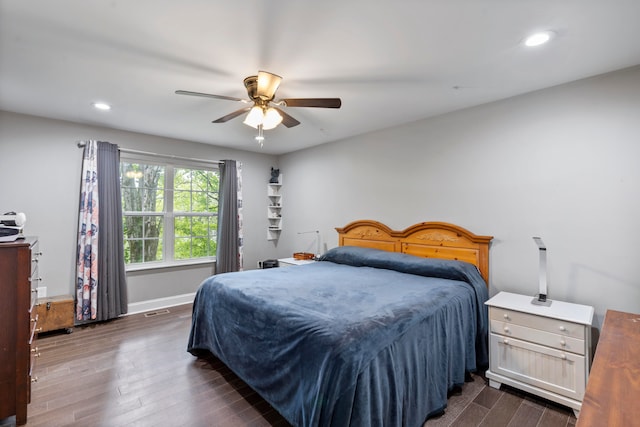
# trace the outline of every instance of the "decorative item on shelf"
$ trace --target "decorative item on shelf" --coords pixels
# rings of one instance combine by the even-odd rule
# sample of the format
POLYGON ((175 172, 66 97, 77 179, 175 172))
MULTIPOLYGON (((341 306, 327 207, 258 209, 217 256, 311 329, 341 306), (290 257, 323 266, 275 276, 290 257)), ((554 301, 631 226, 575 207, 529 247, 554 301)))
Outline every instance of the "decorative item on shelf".
POLYGON ((293 254, 293 258, 297 260, 311 260, 315 258, 315 255, 311 253, 305 252, 296 252, 293 254))
POLYGON ((279 169, 274 169, 276 168, 271 167, 271 177, 269 183, 276 184, 280 183, 279 182, 279 176, 280 174, 279 169))

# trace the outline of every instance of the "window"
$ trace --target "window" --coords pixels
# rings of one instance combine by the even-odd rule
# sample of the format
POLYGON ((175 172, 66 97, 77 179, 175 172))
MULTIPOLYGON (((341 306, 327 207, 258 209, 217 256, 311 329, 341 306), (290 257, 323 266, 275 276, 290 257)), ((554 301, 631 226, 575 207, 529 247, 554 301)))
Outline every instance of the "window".
POLYGON ((122 198, 125 263, 129 265, 154 266, 214 259, 216 251, 219 174, 217 169, 198 166, 165 164, 142 160, 123 158, 120 163, 120 178, 122 198))

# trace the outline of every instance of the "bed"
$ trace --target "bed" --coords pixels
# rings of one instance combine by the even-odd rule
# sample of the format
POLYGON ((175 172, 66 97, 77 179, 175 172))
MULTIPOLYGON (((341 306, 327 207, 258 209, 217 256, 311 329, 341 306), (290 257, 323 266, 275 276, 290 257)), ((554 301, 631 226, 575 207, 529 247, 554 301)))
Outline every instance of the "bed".
POLYGON ((488 299, 489 245, 492 237, 476 235, 456 225, 440 222, 419 223, 401 231, 395 231, 377 221, 359 220, 338 229, 339 246, 328 251, 317 262, 298 266, 212 275, 200 285, 195 298, 188 351, 198 357, 204 350, 215 355, 295 426, 421 426, 430 415, 443 412, 449 390, 464 383, 466 374, 487 367, 487 313, 484 303, 488 299))

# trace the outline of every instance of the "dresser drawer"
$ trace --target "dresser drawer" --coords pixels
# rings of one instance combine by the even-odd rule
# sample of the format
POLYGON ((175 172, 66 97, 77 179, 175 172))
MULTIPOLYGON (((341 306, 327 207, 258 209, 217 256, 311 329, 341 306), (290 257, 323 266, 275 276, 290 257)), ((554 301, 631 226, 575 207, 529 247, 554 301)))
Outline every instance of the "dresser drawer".
POLYGON ((490 319, 503 322, 506 324, 518 325, 568 337, 572 337, 581 340, 586 340, 585 331, 586 329, 584 325, 553 318, 535 315, 507 309, 499 307, 490 307, 489 313, 490 319))
POLYGON ((490 324, 491 332, 502 335, 508 338, 516 338, 527 341, 578 354, 585 355, 585 344, 584 340, 549 332, 545 330, 531 328, 512 323, 507 322, 500 320, 491 319, 490 324))
MULTIPOLYGON (((39 326, 39 316, 34 310, 31 319, 31 324, 29 344, 30 354, 30 361, 28 373, 29 381, 33 382, 37 381, 37 377, 34 376, 35 365, 38 357, 40 357, 40 353, 38 348, 36 345, 38 333, 42 330, 39 326)), ((30 402, 30 397, 28 398, 29 402, 30 402)))

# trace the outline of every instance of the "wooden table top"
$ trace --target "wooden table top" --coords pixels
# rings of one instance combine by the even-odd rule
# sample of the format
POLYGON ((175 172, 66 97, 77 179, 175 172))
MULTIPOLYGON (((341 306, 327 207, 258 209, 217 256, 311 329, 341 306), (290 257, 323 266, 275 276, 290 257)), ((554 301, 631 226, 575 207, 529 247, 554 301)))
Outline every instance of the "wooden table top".
POLYGON ((607 310, 602 330, 591 370, 581 410, 575 427, 630 426, 640 426, 640 314, 636 314, 607 310))

